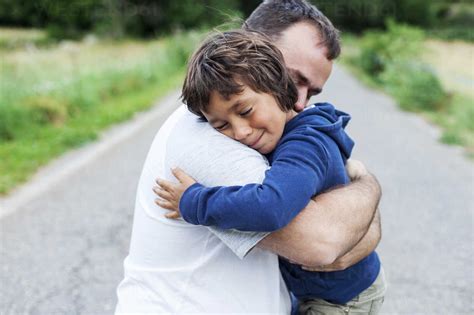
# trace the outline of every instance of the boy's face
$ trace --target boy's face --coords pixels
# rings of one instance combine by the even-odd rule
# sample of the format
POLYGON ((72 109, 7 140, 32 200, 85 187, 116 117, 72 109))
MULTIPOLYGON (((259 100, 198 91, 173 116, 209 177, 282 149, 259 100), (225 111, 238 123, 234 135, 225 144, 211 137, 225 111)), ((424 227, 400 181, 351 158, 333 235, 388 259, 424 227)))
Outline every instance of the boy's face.
POLYGON ((264 93, 257 93, 250 88, 244 85, 243 92, 232 96, 227 100, 215 91, 211 93, 209 104, 207 108, 203 113, 210 124, 217 130, 225 135, 246 145, 256 150, 262 154, 267 154, 274 150, 283 133, 286 122, 296 115, 295 111, 283 112, 272 95, 264 93))

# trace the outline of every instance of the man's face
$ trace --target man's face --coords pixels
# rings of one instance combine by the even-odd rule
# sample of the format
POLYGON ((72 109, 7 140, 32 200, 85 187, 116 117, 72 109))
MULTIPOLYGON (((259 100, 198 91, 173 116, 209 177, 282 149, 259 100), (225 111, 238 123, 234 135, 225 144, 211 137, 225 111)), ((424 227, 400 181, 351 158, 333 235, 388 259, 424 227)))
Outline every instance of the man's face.
POLYGON ((233 95, 228 99, 223 98, 217 91, 211 92, 209 104, 203 114, 206 118, 212 127, 223 134, 248 146, 256 150, 262 154, 266 154, 273 151, 282 136, 285 124, 290 119, 296 114, 294 111, 287 112, 283 112, 272 95, 265 93, 257 93, 250 88, 244 85, 244 89, 241 93, 233 95))
POLYGON ((282 52, 286 66, 298 90, 298 100, 294 107, 298 111, 302 110, 307 104, 310 97, 320 93, 332 70, 332 61, 327 59, 326 55, 327 49, 320 44, 320 39, 316 27, 306 22, 298 22, 282 32, 280 39, 275 43, 282 52))

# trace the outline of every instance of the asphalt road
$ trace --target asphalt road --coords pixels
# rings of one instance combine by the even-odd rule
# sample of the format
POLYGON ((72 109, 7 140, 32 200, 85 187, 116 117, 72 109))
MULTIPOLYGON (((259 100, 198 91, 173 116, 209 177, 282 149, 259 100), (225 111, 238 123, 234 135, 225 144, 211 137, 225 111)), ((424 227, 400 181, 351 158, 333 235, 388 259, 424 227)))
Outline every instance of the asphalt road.
MULTIPOLYGON (((378 249, 384 265, 389 286, 382 314, 473 314, 473 253, 474 163, 464 157, 461 149, 438 143, 439 131, 417 116, 399 111, 391 99, 362 85, 340 68, 336 68, 324 92, 317 100, 331 102, 354 116, 348 129, 356 142, 355 157, 362 160, 381 182, 384 191, 381 207, 383 226, 383 239, 378 249)), ((127 252, 131 230, 135 188, 148 147, 158 128, 177 103, 168 101, 165 105, 159 103, 153 119, 135 129, 125 125, 122 130, 132 130, 126 138, 95 152, 93 158, 85 159, 74 152, 52 166, 56 171, 69 163, 77 165, 54 180, 47 179, 55 171, 45 170, 31 183, 26 194, 19 194, 13 203, 3 203, 11 213, 0 218, 0 314, 112 314, 116 303, 115 289, 122 277, 122 262, 127 252)))

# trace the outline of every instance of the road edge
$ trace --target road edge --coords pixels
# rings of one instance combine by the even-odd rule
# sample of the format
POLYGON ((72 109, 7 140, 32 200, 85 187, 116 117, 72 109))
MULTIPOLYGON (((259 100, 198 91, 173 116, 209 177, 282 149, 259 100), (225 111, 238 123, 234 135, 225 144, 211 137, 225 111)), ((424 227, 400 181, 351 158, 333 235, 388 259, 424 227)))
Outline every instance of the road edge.
POLYGON ((149 110, 137 113, 129 120, 115 125, 101 132, 97 140, 75 149, 69 151, 40 168, 27 182, 14 189, 11 193, 4 197, 0 197, 0 220, 17 211, 20 207, 47 190, 53 185, 92 161, 105 152, 128 139, 146 127, 150 123, 154 121, 164 114, 170 112, 173 107, 177 108, 179 104, 179 90, 174 90, 158 100, 154 104, 149 110))

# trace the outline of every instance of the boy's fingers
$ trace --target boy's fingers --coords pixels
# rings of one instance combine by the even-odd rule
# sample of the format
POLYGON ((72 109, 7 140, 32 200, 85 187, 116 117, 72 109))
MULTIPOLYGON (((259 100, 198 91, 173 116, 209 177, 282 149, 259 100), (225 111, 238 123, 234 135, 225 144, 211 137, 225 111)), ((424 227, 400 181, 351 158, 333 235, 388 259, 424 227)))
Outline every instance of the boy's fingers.
POLYGON ((158 199, 155 199, 155 203, 162 208, 169 210, 176 211, 177 211, 176 205, 175 207, 171 202, 164 200, 160 199, 156 198, 158 199))
POLYGON ((174 168, 172 170, 173 175, 182 183, 187 184, 191 184, 195 182, 195 180, 181 169, 178 167, 174 168))
POLYGON ((153 186, 152 190, 153 190, 154 193, 158 195, 158 192, 162 189, 158 186, 153 186))
POLYGON ((180 213, 176 211, 171 211, 173 212, 166 213, 165 216, 166 218, 173 219, 178 219, 180 217, 180 213))
POLYGON ((155 193, 155 194, 164 199, 168 201, 174 200, 174 199, 170 193, 162 189, 158 186, 155 186, 154 185, 153 190, 155 193))
POLYGON ((168 181, 160 179, 157 179, 156 182, 161 188, 167 191, 171 191, 174 190, 174 184, 168 181))

